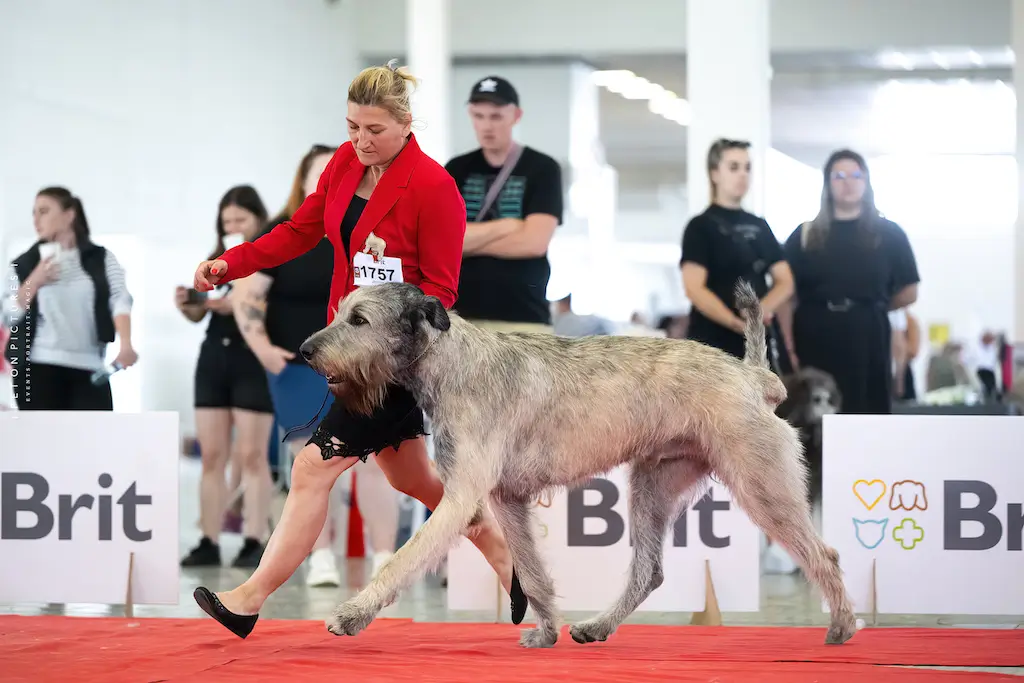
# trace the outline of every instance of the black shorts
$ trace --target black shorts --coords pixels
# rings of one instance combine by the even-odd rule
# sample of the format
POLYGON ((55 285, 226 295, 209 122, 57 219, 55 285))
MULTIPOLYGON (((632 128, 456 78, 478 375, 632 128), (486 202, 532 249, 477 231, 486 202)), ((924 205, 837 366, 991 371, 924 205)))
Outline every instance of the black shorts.
POLYGON ((403 441, 417 438, 426 434, 423 413, 410 392, 401 386, 394 385, 389 388, 382 406, 369 416, 353 413, 344 408, 338 400, 333 403, 328 413, 319 424, 307 444, 317 444, 325 461, 335 457, 356 457, 365 462, 370 454, 378 453, 389 447, 397 449, 403 441))
POLYGON ((199 408, 232 408, 262 413, 273 413, 274 409, 268 385, 266 371, 242 340, 226 338, 208 338, 202 343, 195 371, 194 407, 199 408))
POLYGON ((23 368, 12 382, 19 410, 70 411, 113 411, 112 394, 110 384, 105 382, 97 386, 91 383, 91 371, 41 363, 29 363, 27 371, 23 368))

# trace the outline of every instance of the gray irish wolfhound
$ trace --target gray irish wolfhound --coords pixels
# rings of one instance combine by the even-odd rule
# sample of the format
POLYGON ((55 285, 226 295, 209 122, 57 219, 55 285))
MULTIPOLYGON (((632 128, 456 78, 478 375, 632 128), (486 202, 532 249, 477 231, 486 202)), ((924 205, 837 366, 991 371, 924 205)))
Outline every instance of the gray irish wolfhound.
POLYGON ((669 525, 703 490, 709 475, 716 474, 755 524, 789 551, 832 608, 826 644, 844 643, 856 632, 855 616, 842 581, 837 551, 825 545, 812 526, 799 438, 793 427, 773 413, 787 395, 781 380, 768 369, 761 307, 752 289, 741 283, 737 288, 737 304, 746 322, 746 357, 742 360, 693 341, 611 336, 569 339, 544 334, 494 333, 470 324, 412 285, 390 284, 361 288, 343 300, 332 325, 308 338, 300 350, 315 370, 326 376, 337 399, 354 412, 370 413, 384 397, 389 385, 405 385, 415 396, 432 421, 437 467, 446 491, 436 510, 363 591, 337 607, 326 626, 337 635, 358 633, 413 580, 436 567, 488 502, 506 537, 522 585, 537 617, 537 628, 523 631, 520 643, 527 647, 551 647, 558 639, 559 621, 553 582, 538 551, 532 531, 530 501, 553 487, 573 487, 625 463, 631 464, 629 509, 633 552, 626 588, 608 611, 569 628, 573 639, 581 643, 605 640, 663 581, 663 543, 669 525))

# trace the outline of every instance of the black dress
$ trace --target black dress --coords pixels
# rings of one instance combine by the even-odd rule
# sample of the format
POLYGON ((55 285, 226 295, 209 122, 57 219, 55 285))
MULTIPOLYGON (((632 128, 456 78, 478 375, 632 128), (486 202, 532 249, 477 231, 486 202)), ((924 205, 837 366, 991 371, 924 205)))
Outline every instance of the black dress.
MULTIPOLYGON (((338 401, 334 401, 327 414, 321 421, 307 443, 318 445, 324 460, 336 457, 359 457, 364 463, 370 454, 378 453, 389 447, 397 449, 403 441, 425 435, 425 422, 423 413, 412 394, 402 386, 395 385, 389 387, 382 405, 372 414, 368 416, 349 411, 338 401)), ((340 225, 341 240, 350 259, 352 254, 351 235, 367 203, 366 199, 354 195, 340 225)))
POLYGON ((905 232, 894 222, 878 217, 869 230, 859 226, 859 221, 833 221, 823 245, 807 247, 802 244, 804 226, 798 227, 785 243, 785 253, 794 275, 796 304, 793 322, 794 350, 802 366, 814 367, 832 374, 842 395, 842 412, 849 414, 889 414, 892 410, 893 375, 891 345, 891 330, 888 313, 892 297, 905 287, 920 282, 915 258, 905 232))

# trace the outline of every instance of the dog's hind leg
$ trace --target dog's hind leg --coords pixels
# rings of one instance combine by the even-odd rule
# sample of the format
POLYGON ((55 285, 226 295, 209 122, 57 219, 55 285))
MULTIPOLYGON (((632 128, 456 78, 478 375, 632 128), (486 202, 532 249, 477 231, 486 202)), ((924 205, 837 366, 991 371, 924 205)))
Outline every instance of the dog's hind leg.
POLYGON ((807 578, 821 590, 830 608, 831 617, 825 644, 842 644, 856 633, 856 619, 843 581, 837 551, 825 544, 814 528, 807 499, 807 487, 800 458, 800 443, 794 430, 774 416, 747 427, 757 434, 756 443, 729 444, 722 449, 723 467, 717 468, 718 474, 747 515, 768 537, 781 544, 800 566, 807 578))
POLYGON ((519 643, 528 648, 551 647, 556 643, 559 633, 559 615, 555 601, 554 583, 538 550, 533 530, 533 516, 526 502, 520 499, 513 499, 497 494, 492 497, 492 510, 504 534, 524 592, 528 597, 537 620, 537 628, 523 630, 519 643))
POLYGON ((632 465, 629 483, 629 521, 633 552, 627 584, 624 591, 613 605, 603 613, 589 620, 570 626, 570 634, 577 643, 585 643, 606 640, 664 580, 663 563, 665 535, 670 522, 674 521, 676 511, 689 505, 708 473, 707 465, 690 459, 672 459, 655 463, 639 462, 632 465))

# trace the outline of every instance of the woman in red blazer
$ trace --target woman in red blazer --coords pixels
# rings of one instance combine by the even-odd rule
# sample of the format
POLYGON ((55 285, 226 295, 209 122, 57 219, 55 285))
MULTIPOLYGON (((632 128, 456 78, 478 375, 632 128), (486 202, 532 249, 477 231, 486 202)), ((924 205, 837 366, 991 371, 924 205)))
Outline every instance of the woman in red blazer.
MULTIPOLYGON (((306 199, 292 218, 258 239, 227 251, 218 259, 201 263, 195 275, 195 288, 202 291, 293 259, 312 249, 326 235, 334 247, 335 261, 327 323, 331 323, 338 302, 357 288, 394 280, 413 283, 451 308, 456 298, 466 223, 466 209, 456 183, 443 167, 421 151, 412 132, 407 83, 415 79, 390 65, 365 69, 351 84, 348 95, 349 142, 338 149, 321 176, 317 190, 306 199)), ((425 451, 423 414, 407 389, 392 387, 384 405, 370 418, 349 413, 336 401, 293 464, 291 486, 280 522, 274 531, 257 570, 240 587, 216 594, 201 586, 193 594, 203 610, 243 639, 253 628, 265 599, 291 576, 311 550, 326 518, 329 492, 340 473, 374 452, 391 485, 435 509, 444 489, 425 451)), ((502 534, 489 515, 472 540, 486 557, 512 598, 513 621, 520 624, 527 607, 502 534)))

